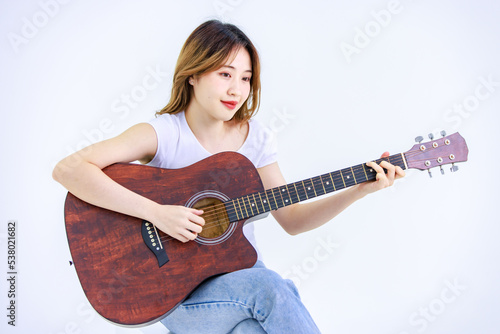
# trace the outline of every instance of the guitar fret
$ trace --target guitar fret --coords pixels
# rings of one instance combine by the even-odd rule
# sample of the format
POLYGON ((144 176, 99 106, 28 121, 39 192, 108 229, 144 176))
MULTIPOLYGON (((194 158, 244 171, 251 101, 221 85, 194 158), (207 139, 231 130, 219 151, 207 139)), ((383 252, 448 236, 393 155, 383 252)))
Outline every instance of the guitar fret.
POLYGON ((369 168, 368 171, 364 171, 367 173, 367 180, 375 180, 376 178, 376 173, 372 168, 365 165, 364 164, 364 168, 365 166, 369 168))
POLYGON ((289 185, 285 185, 284 187, 286 190, 286 192, 288 196, 289 204, 293 204, 293 202, 290 194, 290 190, 288 186, 289 185))
POLYGON ((259 215, 261 210, 259 208, 259 203, 255 197, 255 194, 252 194, 254 202, 255 204, 256 202, 256 206, 257 212, 259 215))
POLYGON ((286 206, 285 205, 284 199, 282 193, 279 188, 274 188, 273 193, 276 191, 278 195, 278 198, 281 200, 282 204, 283 205, 278 205, 278 209, 280 207, 286 206))
POLYGON ((344 184, 342 176, 340 172, 341 171, 337 171, 330 174, 334 175, 333 176, 334 188, 335 186, 336 190, 342 189, 345 188, 345 184, 344 184))
POLYGON ((236 203, 234 206, 236 215, 237 215, 239 221, 240 220, 243 218, 243 217, 239 203, 239 201, 237 198, 236 203), (236 205, 237 203, 237 207, 236 205))
POLYGON ((283 201, 283 200, 279 191, 280 190, 276 188, 272 188, 274 189, 271 189, 273 196, 275 200, 276 208, 277 209, 283 206, 283 205, 278 204, 280 199, 282 203, 283 201), (276 193, 277 190, 277 195, 276 193))
POLYGON ((316 190, 315 185, 314 187, 314 182, 313 178, 310 179, 311 181, 312 188, 314 192, 314 197, 317 197, 318 196, 316 190))
POLYGON ((288 187, 285 185, 280 188, 282 197, 284 200, 284 206, 292 204, 289 191, 288 192, 288 187))
POLYGON ((307 196, 303 182, 304 181, 298 181, 300 182, 295 182, 294 185, 297 190, 297 194, 299 199, 299 201, 304 201, 308 199, 307 196), (297 187, 298 185, 298 189, 297 187))
POLYGON ((350 170, 351 168, 351 172, 353 176, 355 184, 357 184, 356 178, 354 174, 353 168, 351 166, 350 170))
POLYGON ((354 172, 357 183, 362 183, 366 181, 367 181, 366 171, 364 169, 364 165, 358 165, 353 167, 354 172))
POLYGON ((270 191, 272 195, 274 202, 274 207, 273 207, 272 203, 273 205, 272 201, 269 201, 270 207, 272 210, 276 210, 278 208, 276 199, 272 190, 271 188, 270 190, 266 190, 266 196, 269 200, 269 196, 268 192, 270 191))
POLYGON ((295 192, 293 192, 297 199, 298 200, 296 200, 293 202, 298 202, 302 199, 300 199, 296 185, 296 183, 293 183, 294 191, 295 192))
POLYGON ((246 196, 247 200, 249 204, 249 207, 252 213, 252 216, 255 216, 253 209, 253 208, 255 205, 255 204, 251 202, 249 196, 246 196))
POLYGON ((308 197, 306 187, 304 181, 305 180, 301 181, 304 191, 304 193, 306 197, 306 199, 309 199, 309 195, 308 197))
POLYGON ((366 174, 366 170, 365 166, 367 165, 363 164, 362 165, 366 180, 368 180, 369 179, 367 173, 366 174))
POLYGON ((261 194, 263 193, 259 193, 259 197, 261 201, 262 204, 263 202, 263 208, 265 212, 269 212, 271 210, 268 202, 269 202, 267 198, 267 195, 265 199, 262 199, 262 195, 261 194), (267 208, 266 210, 266 206, 267 204, 267 208))
POLYGON ((340 173, 341 178, 345 189, 346 186, 345 181, 342 171, 339 171, 340 173))
POLYGON ((332 175, 332 173, 328 173, 328 177, 329 176, 332 183, 332 185, 334 189, 335 192, 336 190, 336 189, 334 181, 332 175))
MULTIPOLYGON (((245 218, 245 213, 244 213, 242 208, 241 207, 240 198, 238 198, 238 205, 240 212, 240 214, 241 218, 245 218)), ((241 201, 243 201, 242 199, 241 201)))
POLYGON ((276 210, 278 207, 278 201, 276 200, 276 196, 274 196, 274 192, 273 189, 268 189, 270 190, 266 190, 267 196, 270 200, 269 201, 269 205, 271 206, 271 210, 276 210), (274 207, 273 205, 274 203, 274 207))
POLYGON ((311 179, 308 179, 303 181, 304 185, 304 190, 306 195, 308 199, 316 197, 316 196, 311 179))
MULTIPOLYGON (((238 214, 238 209, 237 209, 235 204, 233 199, 232 203, 233 202, 234 213, 236 216, 237 220, 240 220, 240 216, 238 214)), ((237 198, 236 200, 238 200, 237 198)))
POLYGON ((248 206, 245 202, 245 197, 242 197, 241 200, 243 203, 243 209, 245 209, 246 216, 244 217, 246 218, 250 217, 250 214, 248 212, 248 206))
POLYGON ((312 179, 311 178, 313 186, 315 190, 315 195, 318 196, 322 195, 326 193, 319 177, 316 177, 312 179), (320 191, 323 190, 323 192, 320 191))
POLYGON ((349 187, 355 185, 356 183, 353 177, 353 175, 350 169, 342 169, 341 172, 343 176, 343 180, 346 187, 349 187))
POLYGON ((329 174, 325 174, 321 176, 322 183, 325 190, 325 193, 329 193, 335 191, 335 188, 332 181, 331 180, 331 175, 329 174))
POLYGON ((247 210, 246 212, 246 207, 244 199, 244 197, 241 197, 239 198, 241 210, 241 214, 243 218, 244 219, 249 217, 247 210))
POLYGON ((320 182, 324 192, 325 195, 327 192, 325 188, 325 184, 324 184, 321 176, 318 177, 318 178, 320 182))

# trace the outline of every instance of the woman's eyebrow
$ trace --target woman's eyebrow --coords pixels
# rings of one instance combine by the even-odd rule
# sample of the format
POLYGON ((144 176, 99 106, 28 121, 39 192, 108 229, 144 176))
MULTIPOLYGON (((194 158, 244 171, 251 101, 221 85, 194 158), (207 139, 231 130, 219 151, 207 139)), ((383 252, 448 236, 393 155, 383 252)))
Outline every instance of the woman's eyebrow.
MULTIPOLYGON (((233 66, 229 65, 224 65, 221 67, 225 68, 229 68, 235 70, 237 69, 233 66)), ((248 72, 252 73, 253 72, 249 69, 248 69, 243 72, 248 72)))

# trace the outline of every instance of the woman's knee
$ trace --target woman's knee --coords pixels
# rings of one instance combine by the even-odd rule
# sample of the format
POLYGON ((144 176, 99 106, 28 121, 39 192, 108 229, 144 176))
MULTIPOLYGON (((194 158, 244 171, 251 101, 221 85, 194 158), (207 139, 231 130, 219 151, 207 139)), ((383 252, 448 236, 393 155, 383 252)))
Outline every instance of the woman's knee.
POLYGON ((287 279, 283 279, 280 275, 273 271, 268 269, 263 269, 255 278, 254 285, 256 296, 257 306, 264 307, 265 305, 272 308, 277 304, 283 303, 287 304, 294 301, 299 301, 300 299, 298 291, 296 287, 292 281, 287 279))

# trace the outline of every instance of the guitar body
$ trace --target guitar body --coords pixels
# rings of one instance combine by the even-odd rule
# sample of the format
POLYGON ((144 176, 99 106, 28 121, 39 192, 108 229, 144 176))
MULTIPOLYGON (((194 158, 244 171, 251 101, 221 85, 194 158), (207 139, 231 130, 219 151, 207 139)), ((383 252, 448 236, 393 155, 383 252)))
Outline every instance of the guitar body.
MULTIPOLYGON (((158 233, 168 260, 162 267, 153 253, 146 245, 141 230, 143 220, 97 207, 89 204, 68 193, 65 205, 66 230, 72 257, 80 282, 89 301, 96 311, 111 322, 131 326, 145 325, 158 321, 169 313, 189 295, 197 286, 209 277, 250 267, 255 264, 257 257, 256 251, 244 236, 242 230, 245 220, 236 221, 218 237, 201 238, 184 244, 159 231, 152 234, 158 233)), ((216 198, 222 201, 226 198, 235 198, 249 193, 263 191, 262 183, 253 164, 242 155, 232 152, 223 152, 182 169, 165 169, 133 164, 114 164, 104 169, 105 173, 118 183, 135 192, 161 204, 196 206, 199 201, 216 198)))

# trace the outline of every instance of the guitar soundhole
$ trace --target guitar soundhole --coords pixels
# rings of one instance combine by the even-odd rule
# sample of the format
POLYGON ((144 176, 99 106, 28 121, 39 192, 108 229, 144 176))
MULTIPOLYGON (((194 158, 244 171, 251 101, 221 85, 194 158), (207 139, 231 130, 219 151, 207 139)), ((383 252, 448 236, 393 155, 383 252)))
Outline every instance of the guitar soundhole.
POLYGON ((213 198, 204 198, 194 204, 193 207, 197 209, 201 209, 205 212, 201 215, 205 220, 205 224, 201 233, 197 234, 204 238, 210 239, 214 239, 222 235, 226 232, 229 227, 229 219, 223 203, 221 200, 213 198))
POLYGON ((202 216, 205 220, 205 224, 201 233, 200 232, 195 240, 198 244, 207 245, 217 245, 223 243, 231 237, 236 229, 237 225, 236 223, 230 223, 229 220, 224 203, 230 199, 223 193, 213 190, 205 190, 195 194, 187 201, 186 206, 205 210, 202 216))

